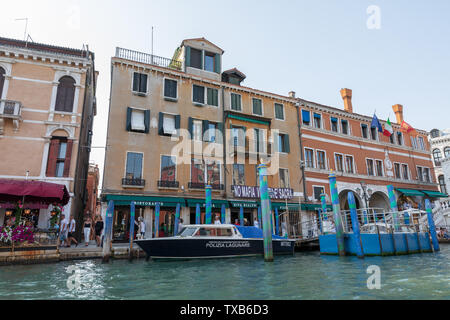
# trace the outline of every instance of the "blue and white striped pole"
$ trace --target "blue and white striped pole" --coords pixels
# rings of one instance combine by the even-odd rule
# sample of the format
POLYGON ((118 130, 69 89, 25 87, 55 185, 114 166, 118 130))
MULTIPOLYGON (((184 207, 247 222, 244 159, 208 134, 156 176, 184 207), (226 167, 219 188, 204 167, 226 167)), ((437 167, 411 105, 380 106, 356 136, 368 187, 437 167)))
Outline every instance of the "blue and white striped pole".
POLYGON ((345 252, 344 233, 342 224, 341 220, 340 209, 339 199, 337 190, 336 177, 335 173, 331 173, 329 177, 331 195, 333 207, 333 211, 336 233, 336 238, 337 242, 338 252, 340 256, 345 256, 345 252))
POLYGON ((428 220, 429 229, 434 251, 436 252, 440 251, 439 241, 438 241, 435 224, 433 218, 431 203, 429 199, 425 199, 425 204, 428 220))
POLYGON ((357 256, 359 258, 364 258, 364 255, 362 247, 360 230, 358 217, 357 214, 356 204, 355 199, 353 192, 349 191, 351 192, 348 192, 348 201, 350 212, 352 222, 352 226, 355 239, 355 243, 357 256))

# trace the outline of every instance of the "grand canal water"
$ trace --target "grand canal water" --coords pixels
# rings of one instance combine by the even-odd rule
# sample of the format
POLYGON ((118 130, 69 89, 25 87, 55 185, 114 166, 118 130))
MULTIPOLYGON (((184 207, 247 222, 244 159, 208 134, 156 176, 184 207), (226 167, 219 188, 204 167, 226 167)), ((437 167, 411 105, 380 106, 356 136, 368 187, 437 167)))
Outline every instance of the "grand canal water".
POLYGON ((276 257, 275 263, 264 263, 263 258, 246 258, 226 260, 171 262, 154 262, 117 260, 108 264, 103 264, 99 261, 68 262, 44 265, 0 267, 0 299, 201 299, 297 299, 450 299, 450 245, 441 245, 441 252, 436 254, 422 254, 394 257, 372 257, 362 260, 352 257, 321 256, 317 253, 298 253, 293 257, 276 257), (368 290, 367 285, 367 268, 372 265, 381 267, 381 290, 368 290), (80 281, 76 282, 75 273, 69 273, 74 268, 79 270, 80 281))

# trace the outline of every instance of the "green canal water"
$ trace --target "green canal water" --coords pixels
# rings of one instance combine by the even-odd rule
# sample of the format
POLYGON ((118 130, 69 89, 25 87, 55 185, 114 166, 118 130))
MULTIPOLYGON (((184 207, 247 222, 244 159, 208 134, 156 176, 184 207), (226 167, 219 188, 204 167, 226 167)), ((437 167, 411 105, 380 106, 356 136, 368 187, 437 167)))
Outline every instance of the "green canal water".
POLYGON ((116 260, 106 265, 94 260, 29 266, 0 267, 0 299, 175 299, 215 299, 283 299, 287 300, 318 299, 450 299, 450 245, 441 245, 441 252, 437 253, 392 257, 370 257, 360 260, 355 257, 347 257, 321 256, 317 253, 298 253, 294 256, 276 258, 274 263, 264 263, 262 258, 245 258, 225 260, 192 261, 178 262, 147 262, 143 259, 131 263, 125 260, 116 260), (381 268, 381 289, 368 290, 367 285, 367 268, 373 264, 381 268), (75 280, 78 273, 79 281, 75 280))

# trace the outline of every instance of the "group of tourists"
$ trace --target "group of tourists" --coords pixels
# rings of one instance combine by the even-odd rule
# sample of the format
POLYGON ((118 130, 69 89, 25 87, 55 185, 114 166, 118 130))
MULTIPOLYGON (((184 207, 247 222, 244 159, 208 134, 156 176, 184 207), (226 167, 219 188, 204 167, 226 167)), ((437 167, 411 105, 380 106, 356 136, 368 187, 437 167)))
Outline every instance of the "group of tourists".
MULTIPOLYGON (((66 220, 64 215, 62 213, 59 228, 59 246, 66 247, 71 247, 73 242, 77 248, 78 242, 75 237, 76 226, 76 222, 73 215, 71 215, 69 221, 66 220)), ((95 240, 98 247, 101 246, 101 237, 104 226, 101 216, 100 215, 96 217, 94 223, 90 217, 86 218, 83 225, 84 236, 85 246, 88 246, 91 239, 91 234, 94 235, 93 239, 95 240)))

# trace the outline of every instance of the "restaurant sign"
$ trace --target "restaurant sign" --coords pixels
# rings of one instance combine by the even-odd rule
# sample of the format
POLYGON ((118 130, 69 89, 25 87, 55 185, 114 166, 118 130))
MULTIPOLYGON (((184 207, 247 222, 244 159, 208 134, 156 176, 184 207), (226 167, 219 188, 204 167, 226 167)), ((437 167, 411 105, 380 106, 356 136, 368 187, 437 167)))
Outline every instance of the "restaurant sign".
MULTIPOLYGON (((260 198, 260 187, 242 186, 232 186, 233 194, 235 198, 258 199, 260 198)), ((287 188, 269 188, 269 195, 270 199, 276 200, 287 199, 292 199, 294 195, 293 189, 287 188)))

